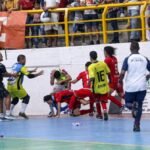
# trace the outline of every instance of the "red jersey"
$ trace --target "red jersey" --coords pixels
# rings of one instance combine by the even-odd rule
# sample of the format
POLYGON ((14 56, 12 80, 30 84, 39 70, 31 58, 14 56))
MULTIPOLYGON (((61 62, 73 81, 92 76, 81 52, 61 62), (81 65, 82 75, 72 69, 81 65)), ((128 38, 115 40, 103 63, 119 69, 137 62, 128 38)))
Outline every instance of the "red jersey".
POLYGON ((89 78, 88 71, 84 71, 82 72, 78 75, 77 80, 82 80, 83 89, 84 88, 90 88, 89 84, 88 86, 89 78))
POLYGON ((32 10, 34 7, 35 0, 20 0, 19 2, 19 6, 21 6, 23 10, 32 10))
POLYGON ((118 83, 119 79, 118 64, 117 58, 113 56, 111 57, 106 57, 104 61, 105 61, 105 62, 108 66, 110 70, 110 74, 111 82, 114 83, 118 83))
POLYGON ((74 93, 72 90, 63 90, 65 91, 61 91, 54 94, 55 101, 58 102, 62 102, 60 103, 64 102, 69 103, 70 100, 74 93))

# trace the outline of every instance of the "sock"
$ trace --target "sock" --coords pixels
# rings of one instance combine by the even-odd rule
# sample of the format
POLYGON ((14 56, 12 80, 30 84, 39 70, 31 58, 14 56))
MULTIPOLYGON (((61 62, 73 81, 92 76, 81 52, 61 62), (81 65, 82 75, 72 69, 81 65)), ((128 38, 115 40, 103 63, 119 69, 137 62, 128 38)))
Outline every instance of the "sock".
POLYGON ((6 110, 6 116, 9 116, 10 114, 10 110, 6 110))
POLYGON ((51 104, 49 105, 51 113, 54 113, 53 105, 51 104))
POLYGON ((10 109, 10 113, 11 115, 15 106, 14 104, 11 104, 10 109))
POLYGON ((108 99, 119 107, 122 107, 122 105, 120 101, 113 96, 109 95, 108 98, 108 99))
POLYGON ((101 107, 99 102, 96 102, 96 107, 98 115, 102 116, 100 115, 102 115, 101 111, 101 107))
POLYGON ((80 110, 80 115, 84 115, 90 113, 90 109, 86 110, 80 110))
POLYGON ((107 110, 107 106, 105 102, 101 102, 102 107, 105 113, 107 110))
POLYGON ((27 104, 23 103, 22 102, 22 107, 20 112, 23 113, 25 113, 26 107, 27 109, 27 104))

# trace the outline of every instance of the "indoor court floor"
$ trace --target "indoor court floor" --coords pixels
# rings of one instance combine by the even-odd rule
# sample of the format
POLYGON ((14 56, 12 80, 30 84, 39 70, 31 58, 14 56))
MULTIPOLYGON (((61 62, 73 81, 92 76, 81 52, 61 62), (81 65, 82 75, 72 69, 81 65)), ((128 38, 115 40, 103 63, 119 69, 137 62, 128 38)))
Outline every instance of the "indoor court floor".
POLYGON ((28 120, 18 119, 14 121, 10 121, 0 122, 0 134, 5 136, 2 138, 0 138, 0 150, 150 150, 150 120, 146 119, 142 119, 141 132, 135 134, 132 130, 133 126, 133 120, 129 118, 120 118, 112 117, 107 121, 99 120, 94 117, 91 118, 87 116, 83 116, 81 117, 73 117, 51 118, 31 118, 28 120), (76 122, 78 122, 81 124, 78 126, 74 126, 71 124, 76 122))

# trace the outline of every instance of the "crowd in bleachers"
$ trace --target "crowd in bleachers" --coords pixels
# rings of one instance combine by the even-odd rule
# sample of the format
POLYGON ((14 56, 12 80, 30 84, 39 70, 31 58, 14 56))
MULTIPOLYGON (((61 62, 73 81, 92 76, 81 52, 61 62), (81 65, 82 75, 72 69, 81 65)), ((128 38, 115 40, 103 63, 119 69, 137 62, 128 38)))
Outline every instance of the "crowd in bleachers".
MULTIPOLYGON (((56 13, 52 12, 51 14, 48 10, 59 8, 74 7, 87 6, 106 4, 116 3, 131 2, 136 2, 140 0, 137 0, 100 0, 0 0, 0 11, 7 11, 10 13, 17 10, 30 10, 43 9, 43 13, 40 14, 36 13, 32 14, 28 14, 26 24, 36 24, 44 22, 44 23, 55 22, 64 22, 64 12, 56 13)), ((26 27, 26 36, 51 35, 57 35, 60 33, 60 29, 64 34, 64 25, 54 24, 56 25, 48 25, 30 26, 26 27)), ((26 48, 51 47, 58 46, 58 37, 51 37, 35 38, 35 37, 30 39, 26 39, 26 48)), ((102 30, 102 26, 99 20, 95 22, 75 23, 70 26, 69 25, 70 33, 85 32, 98 32, 102 30)), ((128 16, 140 16, 140 6, 131 6, 127 8, 110 8, 108 11, 107 18, 114 18, 128 16)), ((96 9, 98 10, 88 10, 72 12, 69 15, 69 20, 75 21, 86 20, 93 20, 101 18, 102 10, 96 9)), ((82 45, 93 44, 99 44, 103 42, 100 39, 100 34, 90 34, 82 37, 82 45)), ((141 24, 140 19, 136 18, 132 18, 134 19, 130 19, 130 23, 127 28, 133 29, 140 28, 141 24)), ((141 35, 140 31, 132 31, 129 35, 128 42, 133 40, 140 41, 141 39, 141 35)), ((110 43, 120 43, 119 32, 114 32, 111 37, 110 43)), ((114 31, 119 30, 119 22, 120 21, 116 20, 109 21, 111 27, 110 28, 114 31)), ((72 36, 70 41, 70 45, 75 46, 75 37, 77 36, 72 36)))

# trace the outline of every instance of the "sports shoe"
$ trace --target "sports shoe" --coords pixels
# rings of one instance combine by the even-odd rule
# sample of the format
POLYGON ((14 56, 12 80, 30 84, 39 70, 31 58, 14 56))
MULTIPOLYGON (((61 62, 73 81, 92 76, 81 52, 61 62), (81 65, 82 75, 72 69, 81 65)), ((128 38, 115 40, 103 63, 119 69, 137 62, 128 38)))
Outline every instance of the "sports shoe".
POLYGON ((106 111, 104 114, 104 120, 107 121, 108 119, 108 113, 106 111))
POLYGON ((96 117, 98 119, 103 119, 103 116, 99 114, 97 114, 96 117))
POLYGON ((21 117, 26 118, 24 119, 29 119, 29 117, 24 113, 20 112, 19 115, 21 117))
POLYGON ((53 117, 54 115, 53 111, 52 113, 51 111, 48 115, 48 117, 53 117))
POLYGON ((134 124, 134 126, 133 131, 136 132, 140 132, 140 125, 138 124, 134 124))
POLYGON ((120 108, 119 113, 121 114, 125 108, 125 105, 124 105, 120 108))
POLYGON ((133 118, 136 118, 137 113, 138 109, 138 103, 137 102, 133 102, 132 110, 132 114, 133 118))
POLYGON ((4 119, 9 120, 10 120, 10 121, 15 119, 15 118, 9 115, 5 115, 4 118, 4 119))

